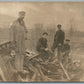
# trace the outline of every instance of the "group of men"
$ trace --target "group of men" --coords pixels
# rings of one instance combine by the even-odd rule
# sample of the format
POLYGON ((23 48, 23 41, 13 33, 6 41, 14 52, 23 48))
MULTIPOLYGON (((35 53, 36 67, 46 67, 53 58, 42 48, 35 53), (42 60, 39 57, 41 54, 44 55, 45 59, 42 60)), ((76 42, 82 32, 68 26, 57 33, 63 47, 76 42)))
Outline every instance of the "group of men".
MULTIPOLYGON (((38 41, 36 49, 38 52, 40 57, 45 61, 46 59, 50 59, 49 60, 53 58, 52 56, 54 56, 55 49, 57 48, 58 52, 58 60, 60 60, 61 56, 60 57, 60 52, 63 53, 63 59, 65 59, 68 57, 65 55, 68 55, 70 51, 70 46, 69 44, 70 40, 68 39, 65 40, 65 34, 62 30, 61 27, 62 27, 61 24, 59 24, 57 25, 58 31, 57 29, 56 33, 54 37, 54 40, 53 44, 51 48, 51 50, 50 52, 48 48, 47 39, 48 33, 46 32, 43 33, 42 36, 38 41), (65 41, 65 44, 64 42, 65 41)), ((23 20, 25 16, 25 12, 24 11, 20 11, 19 14, 19 18, 15 21, 13 23, 11 27, 13 33, 12 34, 13 38, 12 36, 13 40, 12 38, 12 46, 13 46, 12 50, 14 50, 16 54, 15 59, 15 65, 17 70, 23 70, 23 69, 22 65, 23 66, 25 51, 25 40, 27 40, 27 35, 26 37, 27 33, 27 29, 23 20)))
POLYGON ((61 28, 61 25, 59 24, 57 25, 58 29, 56 32, 55 37, 54 35, 54 40, 53 44, 51 48, 51 50, 50 52, 48 48, 47 39, 48 33, 46 32, 43 33, 41 38, 39 39, 37 45, 37 49, 36 47, 37 50, 45 61, 45 59, 50 59, 48 58, 52 59, 54 57, 54 53, 57 47, 57 59, 65 64, 68 62, 68 59, 70 51, 70 45, 69 44, 70 40, 68 39, 65 40, 65 34, 61 28))

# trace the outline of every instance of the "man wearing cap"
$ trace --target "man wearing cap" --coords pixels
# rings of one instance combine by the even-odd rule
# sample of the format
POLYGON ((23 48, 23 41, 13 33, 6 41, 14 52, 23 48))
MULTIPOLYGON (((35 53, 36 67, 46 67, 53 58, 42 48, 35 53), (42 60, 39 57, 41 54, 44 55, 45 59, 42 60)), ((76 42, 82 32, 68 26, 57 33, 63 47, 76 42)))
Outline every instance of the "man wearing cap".
POLYGON ((66 67, 66 66, 68 63, 69 56, 70 50, 70 43, 69 45, 70 41, 69 39, 66 39, 61 51, 62 51, 62 59, 63 57, 62 61, 64 65, 65 69, 66 67))
POLYGON ((27 39, 26 35, 27 31, 25 24, 23 20, 25 16, 25 12, 24 11, 20 11, 19 14, 19 16, 17 20, 13 22, 12 27, 11 25, 12 33, 12 44, 13 48, 15 51, 16 52, 15 61, 16 65, 15 63, 16 66, 15 67, 20 70, 22 70, 23 66, 23 61, 25 53, 25 40, 27 39))
POLYGON ((59 46, 63 45, 65 37, 65 33, 61 30, 61 24, 59 24, 57 25, 58 29, 56 32, 55 36, 54 37, 54 41, 53 45, 51 49, 54 53, 55 49, 56 48, 59 46))
POLYGON ((36 48, 36 49, 38 52, 41 58, 45 61, 51 58, 52 55, 53 57, 53 54, 49 51, 48 47, 47 40, 48 33, 46 32, 45 31, 42 35, 42 36, 38 41, 36 48))

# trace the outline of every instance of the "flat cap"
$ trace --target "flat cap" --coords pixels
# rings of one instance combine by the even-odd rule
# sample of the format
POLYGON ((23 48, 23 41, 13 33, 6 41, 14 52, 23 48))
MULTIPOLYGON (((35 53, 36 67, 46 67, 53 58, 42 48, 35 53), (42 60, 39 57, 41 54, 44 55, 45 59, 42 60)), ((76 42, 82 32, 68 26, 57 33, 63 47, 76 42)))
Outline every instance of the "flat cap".
POLYGON ((19 11, 19 15, 20 14, 24 15, 25 13, 25 11, 19 11))
POLYGON ((45 32, 41 35, 49 35, 47 34, 49 33, 45 32))
POLYGON ((57 26, 58 28, 61 27, 61 24, 58 24, 57 26))
POLYGON ((68 39, 65 40, 70 42, 70 40, 68 39))

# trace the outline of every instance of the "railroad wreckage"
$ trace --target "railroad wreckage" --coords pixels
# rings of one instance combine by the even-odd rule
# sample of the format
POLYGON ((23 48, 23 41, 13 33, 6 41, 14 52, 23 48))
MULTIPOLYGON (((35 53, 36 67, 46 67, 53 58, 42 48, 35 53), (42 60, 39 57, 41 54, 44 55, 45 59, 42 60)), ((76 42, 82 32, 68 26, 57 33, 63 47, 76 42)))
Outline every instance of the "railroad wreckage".
POLYGON ((81 72, 80 63, 80 62, 76 61, 73 63, 70 58, 69 60, 69 64, 68 62, 67 67, 66 69, 61 61, 59 61, 55 56, 54 59, 56 59, 52 61, 52 62, 48 60, 45 61, 47 62, 42 61, 42 59, 40 59, 36 53, 30 52, 26 52, 26 55, 24 61, 25 59, 24 64, 24 70, 22 71, 17 71, 14 66, 15 66, 14 64, 15 60, 15 56, 13 52, 13 55, 10 55, 11 45, 10 47, 11 42, 7 42, 1 45, 0 46, 0 81, 4 81, 5 83, 5 81, 10 82, 8 81, 15 82, 50 82, 63 81, 65 82, 70 81, 68 82, 73 81, 80 81, 81 72))

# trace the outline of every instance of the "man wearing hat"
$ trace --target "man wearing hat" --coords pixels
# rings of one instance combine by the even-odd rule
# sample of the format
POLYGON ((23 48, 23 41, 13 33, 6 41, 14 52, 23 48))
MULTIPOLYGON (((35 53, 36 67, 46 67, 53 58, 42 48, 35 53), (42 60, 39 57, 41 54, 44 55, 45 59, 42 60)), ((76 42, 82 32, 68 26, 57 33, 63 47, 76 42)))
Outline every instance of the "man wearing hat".
POLYGON ((36 48, 37 52, 38 50, 39 56, 40 57, 45 61, 49 59, 53 56, 53 53, 50 52, 48 48, 47 39, 48 34, 49 33, 45 32, 41 35, 43 36, 38 40, 36 48))
POLYGON ((25 40, 27 39, 26 35, 27 31, 25 24, 23 20, 25 16, 25 12, 24 11, 20 11, 19 14, 19 16, 17 20, 13 22, 13 23, 11 27, 12 31, 12 42, 13 48, 15 51, 16 52, 15 61, 16 65, 15 63, 16 67, 15 65, 16 69, 21 70, 23 69, 23 61, 25 53, 25 40))
POLYGON ((66 65, 68 64, 69 55, 70 51, 70 43, 69 45, 70 41, 69 39, 66 39, 61 51, 62 51, 62 59, 63 57, 62 61, 66 69, 66 65))
POLYGON ((58 24, 57 26, 58 30, 57 30, 55 35, 54 38, 54 42, 52 48, 51 49, 54 53, 55 49, 59 46, 62 46, 64 42, 65 37, 65 33, 63 32, 61 28, 61 24, 58 24))

